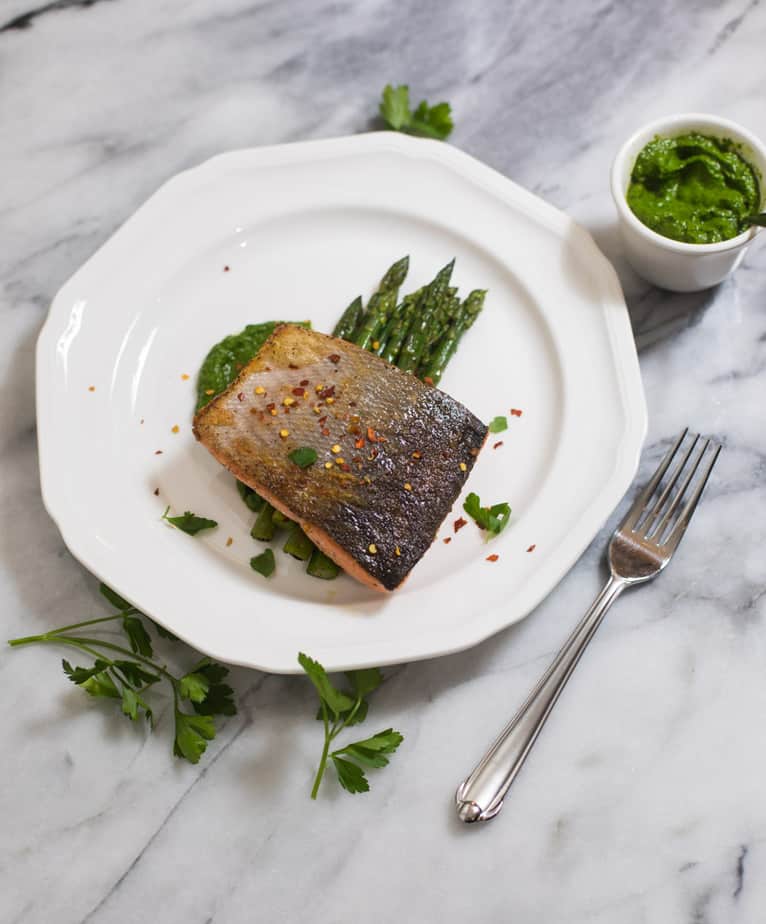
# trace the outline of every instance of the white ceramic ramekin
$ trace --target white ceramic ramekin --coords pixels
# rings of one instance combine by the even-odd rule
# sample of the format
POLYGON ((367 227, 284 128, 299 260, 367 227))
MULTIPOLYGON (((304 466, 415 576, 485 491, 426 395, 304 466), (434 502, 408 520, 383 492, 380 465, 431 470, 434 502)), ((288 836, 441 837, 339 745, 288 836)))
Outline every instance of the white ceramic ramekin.
POLYGON ((684 292, 701 290, 719 283, 739 265, 749 244, 757 234, 758 228, 754 227, 732 239, 712 244, 692 244, 673 240, 656 233, 641 222, 627 204, 626 194, 635 160, 641 149, 656 136, 673 137, 692 131, 718 138, 728 138, 741 145, 741 153, 756 169, 761 187, 762 204, 766 193, 766 147, 759 139, 734 122, 708 114, 687 113, 667 117, 649 123, 634 134, 620 149, 613 163, 611 174, 611 190, 617 209, 626 254, 635 271, 659 287, 684 292))

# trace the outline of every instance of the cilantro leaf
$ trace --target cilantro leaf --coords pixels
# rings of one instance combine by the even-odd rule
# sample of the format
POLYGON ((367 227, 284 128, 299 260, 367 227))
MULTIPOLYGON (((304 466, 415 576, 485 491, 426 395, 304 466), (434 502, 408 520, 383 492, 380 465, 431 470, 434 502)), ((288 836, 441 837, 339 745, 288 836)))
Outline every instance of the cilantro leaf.
POLYGON ((310 447, 299 447, 288 454, 288 458, 301 468, 304 469, 315 463, 317 459, 317 451, 310 447))
POLYGON ((178 686, 178 692, 181 698, 189 700, 194 703, 202 703, 207 696, 210 688, 209 681, 202 673, 191 672, 181 677, 178 686))
POLYGON ((142 621, 138 616, 132 615, 125 615, 122 620, 123 629, 128 638, 131 649, 134 653, 140 654, 149 658, 153 657, 153 651, 151 639, 142 621))
POLYGON ((171 507, 167 507, 161 518, 176 528, 192 536, 197 535, 200 531, 217 527, 218 525, 217 521, 197 515, 189 511, 185 511, 183 516, 168 517, 168 513, 171 507))
POLYGON ((508 524, 511 512, 510 506, 506 503, 501 503, 488 507, 482 507, 479 496, 472 492, 467 497, 464 503, 463 508, 474 520, 479 527, 486 530, 494 535, 499 535, 508 524))
POLYGON ((160 637, 174 642, 178 642, 179 641, 178 637, 153 620, 150 620, 155 630, 160 637))
POLYGON ((379 108, 380 114, 385 123, 394 130, 441 140, 447 139, 453 129, 450 104, 443 102, 430 107, 425 100, 421 101, 413 113, 410 109, 409 92, 408 85, 393 86, 389 84, 384 88, 379 108))
MULTIPOLYGON (((338 715, 338 719, 343 722, 344 727, 348 727, 359 724, 366 719, 369 707, 369 703, 366 699, 362 699, 354 712, 352 717, 352 709, 345 710, 338 715)), ((323 714, 321 706, 317 709, 316 720, 323 721, 323 714)))
POLYGON ((432 107, 427 106, 426 101, 422 101, 413 114, 409 129, 410 134, 420 135, 438 140, 444 140, 450 135, 454 127, 451 115, 451 108, 448 103, 442 102, 432 107))
POLYGON ((144 700, 139 695, 135 690, 128 686, 124 686, 122 693, 122 712, 134 722, 137 718, 142 709, 148 722, 152 721, 152 710, 144 700))
POLYGON ((120 694, 108 671, 109 663, 100 659, 96 659, 92 668, 72 667, 67 660, 61 661, 64 671, 72 682, 78 685, 90 695, 96 697, 120 698, 120 694))
POLYGON ((175 709, 175 729, 174 754, 196 765, 207 747, 207 742, 215 737, 215 726, 212 717, 208 716, 187 714, 175 709))
POLYGON ((403 736, 391 727, 367 739, 355 742, 333 752, 332 756, 343 754, 369 767, 378 768, 385 766, 390 762, 385 755, 393 753, 403 740, 403 736))
POLYGON ((507 418, 504 416, 496 416, 489 424, 488 428, 491 433, 498 433, 504 431, 508 428, 507 418))
POLYGON ((262 553, 250 559, 250 565, 253 570, 267 578, 271 576, 275 569, 275 559, 273 550, 269 547, 262 553))
POLYGON ((395 88, 389 83, 383 90, 379 109, 381 116, 388 126, 394 130, 401 130, 409 123, 411 116, 409 101, 409 85, 400 85, 395 88))
POLYGON ((102 581, 99 585, 100 593, 114 606, 121 611, 133 609, 130 603, 120 596, 105 584, 102 581))
POLYGON ((192 705, 196 713, 203 715, 235 715, 237 710, 234 698, 234 690, 227 684, 222 682, 229 672, 228 668, 207 658, 200 661, 190 673, 202 678, 208 683, 208 689, 204 698, 200 701, 192 699, 192 705))
POLYGON ((121 673, 129 685, 135 687, 139 687, 151 685, 160 681, 160 676, 144 669, 141 665, 134 661, 116 660, 113 663, 113 667, 121 673))
POLYGON ((321 700, 327 707, 334 718, 353 707, 355 701, 346 694, 338 690, 334 687, 321 664, 303 653, 299 653, 298 660, 301 666, 308 676, 315 688, 321 700))
POLYGON ((334 765, 337 772, 339 782, 342 788, 348 792, 353 794, 367 792, 369 791, 369 784, 362 769, 358 765, 333 754, 332 759, 334 765))

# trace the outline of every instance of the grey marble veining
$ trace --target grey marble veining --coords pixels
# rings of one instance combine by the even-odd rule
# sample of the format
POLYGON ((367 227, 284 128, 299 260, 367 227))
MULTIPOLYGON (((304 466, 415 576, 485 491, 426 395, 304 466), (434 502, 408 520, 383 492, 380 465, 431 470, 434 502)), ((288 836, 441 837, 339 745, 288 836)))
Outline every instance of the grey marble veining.
POLYGON ((718 435, 727 446, 718 474, 674 565, 660 581, 623 599, 594 642, 497 822, 482 828, 460 828, 449 806, 454 785, 538 675, 601 581, 606 528, 554 593, 522 624, 464 654, 395 669, 374 704, 378 723, 402 728, 407 740, 367 796, 351 798, 329 786, 316 805, 306 795, 320 743, 307 683, 240 670, 233 671, 240 707, 196 768, 170 759, 166 714, 150 736, 65 684, 54 650, 0 651, 3 728, 0 756, 0 921, 18 924, 145 921, 226 924, 257 920, 556 922, 571 924, 759 924, 766 904, 766 750, 762 721, 766 712, 763 389, 766 385, 766 254, 756 244, 734 279, 705 294, 675 296, 652 289, 632 274, 622 258, 607 181, 611 157, 624 136, 648 119, 676 110, 718 111, 766 136, 763 96, 766 9, 756 1, 643 3, 419 0, 346 2, 211 0, 3 0, 0 4, 0 295, 1 467, 0 596, 6 637, 102 613, 94 581, 71 559, 41 504, 36 468, 33 347, 48 305, 59 286, 155 188, 178 171, 226 149, 367 130, 383 84, 408 80, 415 95, 450 99, 458 122, 452 141, 573 215, 592 232, 620 273, 634 324, 651 418, 644 473, 655 464, 664 440, 688 421, 718 435))

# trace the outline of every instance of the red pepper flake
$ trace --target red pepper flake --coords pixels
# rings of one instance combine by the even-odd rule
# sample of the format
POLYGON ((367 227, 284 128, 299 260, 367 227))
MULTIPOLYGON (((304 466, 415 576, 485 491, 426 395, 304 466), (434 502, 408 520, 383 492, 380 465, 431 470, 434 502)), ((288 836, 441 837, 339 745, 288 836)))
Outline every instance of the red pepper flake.
POLYGON ((448 544, 452 541, 452 537, 447 537, 443 539, 444 544, 448 544))
POLYGON ((513 408, 510 409, 510 414, 513 416, 517 417, 521 417, 522 415, 522 410, 513 408))
POLYGON ((289 366, 290 369, 298 369, 299 367, 299 366, 292 363, 290 363, 289 366))
POLYGON ((159 492, 159 488, 156 488, 153 493, 154 493, 154 496, 159 496, 160 490, 159 492))
POLYGON ((237 394, 237 399, 241 402, 244 400, 245 396, 244 392, 241 392, 237 394))
POLYGON ((266 409, 272 412, 275 408, 275 402, 271 402, 266 405, 266 409))
POLYGON ((330 362, 337 365, 339 363, 340 359, 341 358, 339 354, 331 354, 328 358, 330 362))
POLYGON ((499 441, 495 443, 492 448, 495 449, 496 449, 504 445, 504 443, 503 441, 499 441))
POLYGON ((424 383, 430 386, 434 385, 433 379, 429 376, 425 376, 423 380, 424 383))
POLYGON ((379 453, 377 449, 373 449, 369 455, 368 458, 369 461, 373 461, 378 455, 379 453))
POLYGON ((326 428, 324 428, 321 432, 323 436, 329 436, 330 434, 330 430, 326 428))
POLYGON ((304 389, 300 387, 296 387, 292 389, 292 394, 298 397, 304 397, 305 395, 304 389))
POLYGON ((352 458, 352 462, 356 464, 358 464, 362 462, 362 461, 361 457, 357 456, 356 456, 352 458))
POLYGON ((226 541, 226 547, 230 547, 233 543, 233 537, 229 536, 226 541))
POLYGON ((343 463, 340 467, 342 471, 346 472, 350 472, 350 467, 347 463, 343 463))
POLYGON ((454 529, 455 533, 456 533, 465 526, 467 525, 467 520, 461 517, 454 521, 454 529))
POLYGON ((349 407, 356 407, 356 402, 354 401, 350 401, 349 403, 349 407))
POLYGON ((305 380, 301 380, 299 384, 303 387, 309 385, 309 380, 307 379, 303 379, 305 380))
POLYGON ((285 407, 284 410, 284 414, 289 414, 290 412, 290 407, 285 407))
POLYGON ((323 425, 327 420, 327 415, 324 416, 318 419, 318 424, 323 425))
POLYGON ((536 544, 533 544, 529 546, 526 551, 529 553, 533 552, 535 549, 536 548, 536 544))
POLYGON ((154 454, 157 455, 161 454, 164 452, 161 450, 156 450, 154 454))
POLYGON ((499 559, 499 555, 497 554, 492 554, 488 556, 487 555, 486 560, 490 562, 495 562, 499 559))
POLYGON ((471 456, 475 457, 477 456, 479 452, 479 448, 474 447, 469 451, 471 456))
POLYGON ((360 438, 355 441, 355 448, 359 449, 363 448, 365 443, 364 438, 360 438))
POLYGON ((319 399, 324 400, 334 396, 335 392, 335 387, 336 386, 332 385, 322 389, 319 393, 319 399))
POLYGON ((229 265, 225 265, 223 268, 224 273, 225 272, 229 272, 230 271, 230 267, 229 265))
POLYGON ((367 438, 370 442, 374 443, 378 441, 378 438, 374 429, 368 426, 367 431, 367 438))

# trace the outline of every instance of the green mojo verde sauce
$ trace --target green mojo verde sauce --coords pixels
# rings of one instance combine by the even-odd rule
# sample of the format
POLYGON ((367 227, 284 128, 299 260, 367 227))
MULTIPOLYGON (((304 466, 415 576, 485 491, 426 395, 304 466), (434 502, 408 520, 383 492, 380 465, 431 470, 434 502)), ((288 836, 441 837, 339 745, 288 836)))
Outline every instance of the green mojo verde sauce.
POLYGON ((310 327, 310 321, 296 322, 271 321, 246 326, 241 332, 226 337, 210 349, 199 371, 197 381, 197 411, 230 385, 245 365, 254 357, 277 326, 284 323, 290 323, 303 327, 310 327))
POLYGON ((636 159, 626 197, 629 206, 642 223, 661 235, 678 241, 700 244, 715 243, 735 237, 750 227, 749 216, 759 211, 761 200, 759 182, 754 169, 738 152, 733 142, 696 133, 688 133, 672 138, 656 137, 643 148, 636 159))

